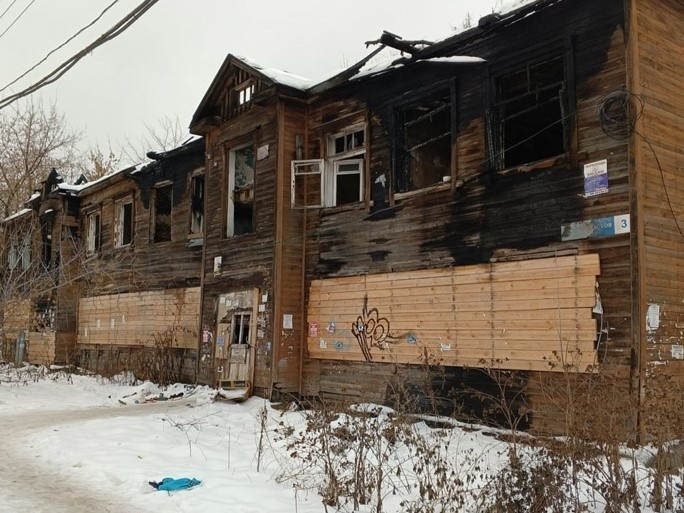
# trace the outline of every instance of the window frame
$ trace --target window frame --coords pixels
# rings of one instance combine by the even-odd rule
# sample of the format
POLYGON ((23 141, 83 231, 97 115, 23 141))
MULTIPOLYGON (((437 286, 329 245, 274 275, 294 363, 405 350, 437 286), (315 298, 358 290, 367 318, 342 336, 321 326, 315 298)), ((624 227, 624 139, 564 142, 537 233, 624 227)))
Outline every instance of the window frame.
POLYGON ((291 161, 291 208, 296 209, 303 209, 322 208, 325 202, 324 175, 325 159, 303 159, 301 160, 295 160, 291 161), (296 203, 296 193, 297 177, 304 176, 316 176, 320 176, 320 188, 319 193, 320 203, 308 205, 310 204, 301 205, 296 203), (310 166, 316 166, 318 171, 299 171, 299 169, 307 168, 310 166))
POLYGON ((154 189, 154 195, 150 211, 151 217, 151 232, 150 241, 156 244, 170 242, 173 240, 173 210, 174 204, 173 200, 174 196, 173 191, 173 183, 169 181, 166 181, 155 184, 154 189), (169 189, 168 206, 168 213, 164 213, 160 214, 158 210, 160 204, 159 199, 159 192, 163 189, 169 189), (159 225, 158 221, 160 217, 168 217, 168 235, 163 238, 159 235, 158 226, 159 225))
MULTIPOLYGON (((255 199, 257 168, 256 144, 251 143, 235 146, 227 150, 227 187, 224 189, 227 196, 225 203, 226 212, 224 218, 226 225, 224 232, 224 237, 229 238, 244 235, 254 234, 256 231, 256 216, 255 199), (236 188, 235 184, 236 172, 236 160, 235 155, 240 151, 251 147, 253 155, 253 173, 251 191, 251 202, 236 202, 235 199, 236 188), (247 205, 251 204, 251 223, 250 230, 245 232, 236 233, 235 216, 235 203, 247 205)), ((248 183, 241 189, 247 193, 250 192, 247 187, 248 183)))
POLYGON ((22 238, 16 233, 11 235, 7 258, 8 270, 13 271, 19 268, 23 271, 28 271, 31 265, 31 237, 29 233, 25 233, 22 238))
POLYGON ((564 161, 576 166, 577 160, 577 138, 575 77, 574 64, 574 38, 570 36, 563 39, 558 39, 533 46, 507 56, 504 64, 490 66, 486 87, 488 93, 486 119, 485 118, 487 149, 491 171, 498 173, 506 173, 512 171, 548 167, 551 163, 564 161), (501 103, 498 96, 498 81, 503 77, 508 76, 520 70, 534 67, 558 57, 562 63, 563 79, 555 82, 562 85, 558 95, 563 151, 552 155, 535 157, 525 162, 517 162, 507 166, 505 156, 505 135, 501 126, 501 117, 498 107, 501 103))
POLYGON ((338 186, 338 176, 351 175, 359 175, 359 181, 358 200, 353 202, 343 203, 340 205, 350 205, 364 202, 364 158, 350 158, 348 159, 337 159, 332 162, 332 179, 329 181, 332 182, 332 187, 331 201, 328 206, 338 206, 337 190, 338 186), (347 164, 357 164, 357 171, 340 171, 339 166, 347 164))
POLYGON ((89 256, 98 254, 101 250, 102 228, 102 218, 100 209, 88 213, 86 216, 86 254, 89 256), (95 223, 95 230, 94 228, 95 223))
POLYGON ((206 176, 204 166, 194 172, 191 177, 190 184, 190 206, 188 232, 188 238, 202 238, 204 233, 205 213, 205 208, 204 208, 206 189, 206 176), (201 204, 199 208, 200 216, 201 216, 198 222, 196 218, 196 211, 199 211, 196 207, 196 193, 197 189, 196 184, 201 180, 201 204), (197 223, 198 227, 194 227, 197 223))
MULTIPOLYGON (((408 98, 394 104, 393 109, 392 138, 392 161, 391 184, 390 190, 393 197, 399 199, 428 191, 444 182, 446 176, 453 178, 455 166, 454 151, 457 129, 457 108, 458 98, 455 78, 436 83, 429 87, 417 91, 408 98), (407 168, 410 156, 409 150, 406 146, 406 123, 403 118, 408 110, 417 108, 423 105, 440 100, 440 98, 448 98, 449 105, 443 109, 447 110, 449 122, 449 132, 422 143, 411 148, 414 150, 448 136, 449 147, 447 168, 440 178, 432 183, 413 188, 410 183, 410 170, 407 168)), ((415 124, 423 118, 422 116, 417 120, 413 120, 410 124, 415 124)))
POLYGON ((115 203, 115 208, 114 239, 116 248, 124 248, 132 246, 135 238, 135 211, 133 197, 132 195, 116 200, 115 203), (126 205, 130 205, 130 234, 128 243, 124 241, 125 229, 125 213, 124 209, 126 205))

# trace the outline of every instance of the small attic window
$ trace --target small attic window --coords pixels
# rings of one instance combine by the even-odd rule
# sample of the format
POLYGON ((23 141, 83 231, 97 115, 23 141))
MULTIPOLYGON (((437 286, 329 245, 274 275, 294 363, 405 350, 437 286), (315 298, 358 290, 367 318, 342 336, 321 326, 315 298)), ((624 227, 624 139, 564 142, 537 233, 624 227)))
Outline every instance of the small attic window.
POLYGON ((239 106, 241 106, 251 101, 254 93, 254 84, 250 82, 249 84, 239 86, 236 90, 237 101, 239 106))

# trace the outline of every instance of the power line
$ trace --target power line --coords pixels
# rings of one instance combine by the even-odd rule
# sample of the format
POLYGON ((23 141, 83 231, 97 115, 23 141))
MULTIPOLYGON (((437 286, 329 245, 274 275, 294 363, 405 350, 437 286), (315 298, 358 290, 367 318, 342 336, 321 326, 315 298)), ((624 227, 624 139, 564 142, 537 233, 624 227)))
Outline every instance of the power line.
POLYGON ((120 0, 115 0, 107 6, 98 16, 87 25, 78 31, 60 45, 52 50, 42 59, 18 77, 9 83, 0 90, 0 93, 9 88, 43 63, 53 54, 58 51, 86 30, 91 27, 104 16, 104 14, 114 6, 120 0))
POLYGON ((13 0, 9 6, 0 14, 0 21, 12 7, 16 2, 18 0, 13 0))
POLYGON ((122 33, 132 25, 159 0, 145 0, 107 31, 86 47, 61 64, 51 72, 30 86, 19 92, 6 97, 0 101, 0 109, 4 108, 24 97, 34 93, 45 86, 55 82, 74 66, 83 58, 100 46, 107 42, 112 40, 122 33))
POLYGON ((0 32, 0 38, 2 38, 12 27, 26 12, 33 4, 36 0, 31 0, 30 2, 24 9, 12 22, 1 34, 0 32))

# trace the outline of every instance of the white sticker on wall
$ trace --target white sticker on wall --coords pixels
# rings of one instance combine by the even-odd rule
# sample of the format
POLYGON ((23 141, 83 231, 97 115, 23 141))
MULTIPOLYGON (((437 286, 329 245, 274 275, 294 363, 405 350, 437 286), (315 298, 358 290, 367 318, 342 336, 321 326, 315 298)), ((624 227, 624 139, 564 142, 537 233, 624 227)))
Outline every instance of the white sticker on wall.
POLYGON ((659 328, 660 318, 660 306, 657 304, 650 304, 647 311, 646 328, 649 333, 653 332, 659 328))

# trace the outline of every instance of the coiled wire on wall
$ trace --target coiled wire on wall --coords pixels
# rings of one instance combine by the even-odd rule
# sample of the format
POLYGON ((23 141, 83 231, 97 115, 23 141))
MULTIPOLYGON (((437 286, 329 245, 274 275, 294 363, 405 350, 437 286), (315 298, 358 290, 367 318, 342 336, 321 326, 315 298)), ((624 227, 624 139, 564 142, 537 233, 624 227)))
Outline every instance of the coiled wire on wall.
POLYGON ((603 97, 598 106, 598 115, 602 131, 611 138, 617 140, 624 140, 630 137, 634 131, 637 122, 642 114, 644 106, 643 100, 639 95, 633 94, 625 90, 618 90, 610 93, 603 97))

